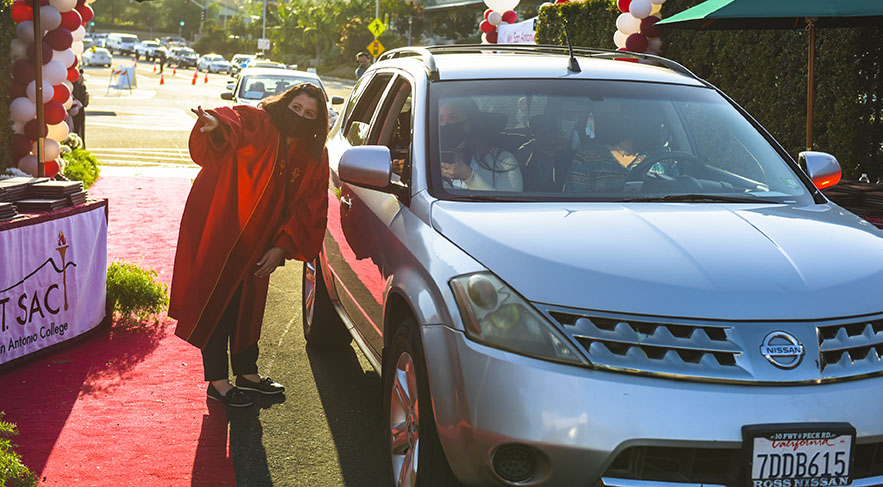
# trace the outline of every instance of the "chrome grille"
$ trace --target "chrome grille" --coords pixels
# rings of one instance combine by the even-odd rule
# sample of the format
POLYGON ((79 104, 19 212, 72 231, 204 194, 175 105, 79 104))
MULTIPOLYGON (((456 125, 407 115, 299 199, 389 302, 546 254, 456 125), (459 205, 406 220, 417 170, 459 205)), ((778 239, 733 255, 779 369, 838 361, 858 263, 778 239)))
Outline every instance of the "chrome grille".
POLYGON ((880 320, 822 326, 818 326, 821 371, 826 375, 859 375, 878 372, 883 368, 883 319, 880 320))
POLYGON ((713 379, 750 380, 752 375, 741 366, 741 347, 730 339, 731 325, 724 326, 679 324, 669 322, 628 320, 550 312, 551 316, 561 323, 580 346, 595 366, 624 371, 713 379))

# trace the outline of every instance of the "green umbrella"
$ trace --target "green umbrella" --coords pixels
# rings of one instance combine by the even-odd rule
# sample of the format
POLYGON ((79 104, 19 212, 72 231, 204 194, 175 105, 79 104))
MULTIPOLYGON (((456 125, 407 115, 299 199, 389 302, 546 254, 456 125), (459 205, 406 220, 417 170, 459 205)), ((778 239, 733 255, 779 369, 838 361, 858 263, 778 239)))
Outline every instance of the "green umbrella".
POLYGON ((660 26, 704 30, 747 29, 791 29, 806 28, 809 33, 806 145, 808 151, 812 148, 812 119, 814 84, 814 73, 815 27, 845 27, 867 25, 880 25, 883 21, 883 0, 708 0, 702 3, 656 23, 660 26))

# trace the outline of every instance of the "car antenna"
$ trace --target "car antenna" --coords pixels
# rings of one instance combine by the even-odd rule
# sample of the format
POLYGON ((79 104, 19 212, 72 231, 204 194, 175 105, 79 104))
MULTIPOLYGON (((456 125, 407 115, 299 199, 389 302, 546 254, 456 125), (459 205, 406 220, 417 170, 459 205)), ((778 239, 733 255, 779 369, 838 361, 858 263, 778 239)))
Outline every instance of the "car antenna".
POLYGON ((568 47, 570 56, 569 61, 568 70, 572 72, 581 72, 581 69, 577 60, 574 55, 573 50, 572 44, 567 30, 567 26, 566 21, 563 26, 565 37, 568 47))

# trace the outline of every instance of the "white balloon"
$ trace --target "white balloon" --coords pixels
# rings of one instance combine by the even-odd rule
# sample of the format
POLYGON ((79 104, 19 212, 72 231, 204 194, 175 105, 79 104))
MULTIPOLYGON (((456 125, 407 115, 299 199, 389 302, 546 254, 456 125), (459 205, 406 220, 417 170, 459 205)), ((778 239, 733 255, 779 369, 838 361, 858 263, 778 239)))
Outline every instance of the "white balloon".
POLYGON ((650 15, 652 8, 649 0, 632 0, 629 7, 629 13, 637 19, 641 19, 645 18, 650 15))
POLYGON ((35 155, 26 155, 19 160, 17 164, 18 168, 22 171, 32 176, 37 176, 37 159, 35 155))
POLYGON ((520 0, 484 0, 485 4, 492 10, 499 12, 504 12, 510 10, 514 10, 518 4, 520 0))
POLYGON ((50 5, 40 7, 40 12, 41 28, 45 31, 50 31, 59 27, 61 23, 61 15, 58 9, 50 5))
POLYGON ((66 101, 63 104, 63 105, 66 110, 70 110, 70 107, 71 109, 73 103, 73 99, 72 97, 68 97, 66 101))
POLYGON ((27 54, 27 48, 28 44, 21 40, 17 38, 11 40, 10 45, 10 56, 12 61, 26 58, 27 54))
POLYGON ((24 123, 36 117, 36 110, 34 102, 26 97, 17 97, 10 104, 10 116, 13 121, 24 123))
MULTIPOLYGON (((54 89, 51 83, 47 79, 42 79, 43 95, 42 100, 44 104, 51 101, 54 93, 54 89)), ((36 103, 36 80, 31 80, 28 84, 26 88, 26 93, 31 102, 36 103)))
POLYGON ((73 90, 73 84, 69 81, 66 79, 62 84, 66 85, 71 92, 72 94, 73 90))
POLYGON ((76 6, 77 0, 50 0, 49 2, 51 6, 55 7, 59 12, 67 12, 73 10, 76 6))
POLYGON ((81 41, 76 41, 72 43, 71 48, 70 48, 75 56, 81 56, 84 51, 84 43, 81 41))
POLYGON ((80 25, 77 29, 71 32, 73 39, 74 42, 78 41, 82 41, 86 34, 84 26, 80 25))
POLYGON ((13 121, 12 125, 13 133, 18 134, 24 134, 24 126, 26 122, 13 121))
POLYGON ((487 39, 487 35, 486 33, 482 33, 481 36, 481 44, 489 44, 488 40, 487 39))
POLYGON ((614 34, 613 39, 614 43, 617 48, 624 48, 626 45, 626 40, 628 36, 622 32, 617 30, 614 34))
POLYGON ((652 37, 647 39, 648 41, 647 50, 654 51, 655 54, 661 52, 662 43, 662 39, 659 37, 652 37))
POLYGON ((63 65, 63 63, 53 59, 53 60, 43 66, 43 79, 48 81, 53 85, 58 85, 67 78, 67 67, 63 65))
POLYGON ((641 21, 633 16, 629 13, 622 13, 617 17, 616 24, 617 29, 624 34, 628 35, 639 32, 641 21))
POLYGON ((493 25, 496 26, 500 25, 502 22, 502 15, 501 13, 497 11, 492 11, 488 16, 488 22, 493 25))
POLYGON ((62 141, 66 138, 69 133, 69 128, 66 122, 64 120, 58 124, 54 125, 49 125, 48 137, 57 141, 62 141))
POLYGON ((650 3, 654 5, 661 5, 665 3, 667 1, 665 0, 650 0, 650 3))
POLYGON ((24 21, 16 24, 16 37, 20 40, 29 45, 34 42, 34 30, 33 21, 24 21))
POLYGON ((52 59, 53 61, 57 60, 58 61, 67 68, 74 64, 76 57, 72 49, 68 48, 63 51, 57 51, 53 50, 53 55, 52 59))
MULTIPOLYGON (((60 146, 59 142, 55 140, 47 137, 44 141, 42 159, 44 162, 56 159, 60 154, 60 146)), ((33 146, 32 153, 36 154, 37 150, 37 142, 34 142, 33 146)))

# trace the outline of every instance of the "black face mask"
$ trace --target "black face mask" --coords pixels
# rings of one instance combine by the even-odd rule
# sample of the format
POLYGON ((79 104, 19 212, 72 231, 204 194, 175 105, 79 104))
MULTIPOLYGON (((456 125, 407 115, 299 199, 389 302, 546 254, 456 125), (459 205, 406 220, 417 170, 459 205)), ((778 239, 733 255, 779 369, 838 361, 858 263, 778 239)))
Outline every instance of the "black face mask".
POLYGON ((445 150, 451 149, 459 145, 466 137, 466 121, 461 122, 451 123, 439 126, 439 135, 441 148, 445 150))
POLYGON ((307 140, 313 139, 316 133, 316 125, 317 121, 314 119, 308 119, 295 113, 289 109, 284 126, 279 130, 285 135, 292 138, 299 138, 307 140))

